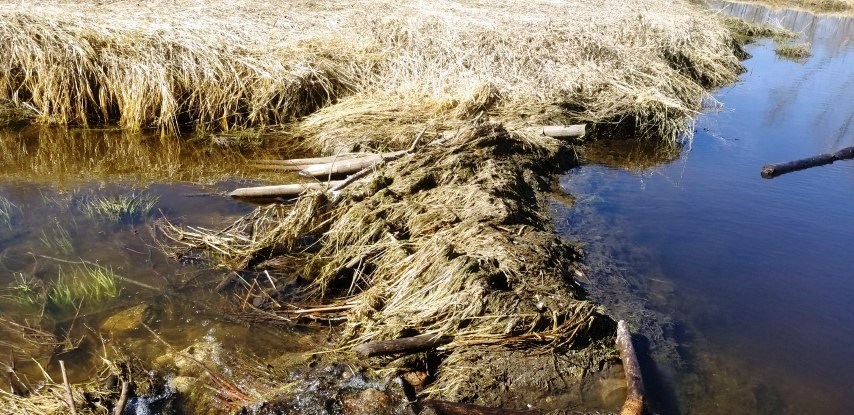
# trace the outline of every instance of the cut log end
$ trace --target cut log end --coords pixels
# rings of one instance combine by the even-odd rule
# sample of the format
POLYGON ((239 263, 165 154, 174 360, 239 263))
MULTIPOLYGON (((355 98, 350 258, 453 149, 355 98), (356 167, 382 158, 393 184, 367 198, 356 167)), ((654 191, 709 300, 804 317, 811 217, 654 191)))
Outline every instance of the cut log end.
POLYGON ((627 396, 621 411, 621 415, 639 415, 643 414, 645 403, 645 393, 640 368, 634 348, 631 341, 631 335, 624 319, 618 322, 616 343, 620 353, 624 368, 627 386, 627 396))

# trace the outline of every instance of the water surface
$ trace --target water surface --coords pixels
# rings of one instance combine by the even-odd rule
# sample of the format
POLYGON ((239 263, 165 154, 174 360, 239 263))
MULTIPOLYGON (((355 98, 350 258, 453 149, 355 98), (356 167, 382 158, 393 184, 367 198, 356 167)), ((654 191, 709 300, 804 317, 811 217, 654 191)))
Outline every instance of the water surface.
MULTIPOLYGON (((854 361, 850 353, 854 338, 854 268, 850 265, 854 243, 854 160, 765 180, 758 175, 763 164, 807 157, 854 145, 854 20, 837 17, 816 17, 808 13, 772 11, 762 7, 734 4, 723 10, 755 21, 781 23, 812 43, 812 56, 802 63, 777 58, 773 42, 763 41, 746 48, 753 57, 744 62, 748 70, 737 83, 715 92, 724 108, 700 116, 692 145, 677 158, 643 149, 637 151, 654 158, 647 166, 634 160, 630 169, 589 163, 562 177, 561 186, 578 199, 571 209, 555 206, 558 226, 563 235, 586 243, 591 268, 588 289, 618 317, 627 318, 652 340, 650 353, 656 361, 647 367, 659 410, 666 413, 853 413, 854 361), (640 296, 633 300, 618 299, 622 291, 640 296)), ((590 152, 599 161, 607 150, 597 149, 590 152)))

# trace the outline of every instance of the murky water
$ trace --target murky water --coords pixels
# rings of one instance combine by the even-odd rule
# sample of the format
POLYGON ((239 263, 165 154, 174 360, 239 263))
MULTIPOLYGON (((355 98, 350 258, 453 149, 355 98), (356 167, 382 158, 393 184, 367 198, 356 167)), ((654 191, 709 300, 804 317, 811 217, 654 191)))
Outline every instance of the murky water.
POLYGON ((235 301, 213 291, 228 271, 210 270, 200 264, 181 263, 165 254, 156 235, 156 222, 165 218, 175 224, 217 229, 252 210, 252 206, 224 197, 224 193, 242 184, 236 179, 248 174, 260 178, 264 173, 246 169, 243 155, 234 148, 190 140, 124 133, 112 130, 90 131, 29 127, 23 130, 0 131, 0 330, 0 361, 34 383, 42 377, 36 361, 57 379, 59 359, 66 361, 71 381, 90 381, 105 350, 121 350, 151 363, 164 354, 199 342, 215 343, 225 354, 240 350, 242 354, 278 358, 291 352, 296 356, 317 346, 319 340, 308 333, 254 326, 235 318, 235 301), (132 196, 151 203, 146 210, 114 217, 91 208, 100 201, 132 196), (153 336, 141 323, 148 325, 160 338, 153 336))
MULTIPOLYGON (((734 4, 724 10, 759 22, 778 22, 801 33, 812 45, 812 57, 801 63, 778 59, 769 40, 748 47, 747 71, 738 83, 715 93, 725 109, 700 116, 694 143, 677 158, 647 149, 637 149, 628 169, 592 164, 575 169, 561 179, 561 185, 577 199, 570 210, 555 204, 557 225, 566 237, 586 242, 590 269, 589 290, 621 318, 631 319, 638 330, 650 337, 652 361, 645 366, 657 410, 666 413, 799 413, 833 414, 854 413, 854 359, 850 354, 854 340, 854 268, 850 265, 854 243, 854 160, 765 180, 758 175, 763 164, 798 159, 854 145, 854 18, 816 17, 804 12, 773 12, 762 7, 734 4), (628 291, 638 296, 633 299, 617 299, 628 291)), ((598 148, 589 156, 619 166, 624 149, 612 153, 598 148)))

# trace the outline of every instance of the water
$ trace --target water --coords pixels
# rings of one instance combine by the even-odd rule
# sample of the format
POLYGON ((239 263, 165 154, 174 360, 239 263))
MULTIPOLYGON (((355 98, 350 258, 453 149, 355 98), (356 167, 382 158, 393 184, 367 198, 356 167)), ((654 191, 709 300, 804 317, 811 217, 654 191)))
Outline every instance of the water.
POLYGON ((213 343, 225 353, 264 359, 269 357, 302 360, 301 354, 323 342, 308 332, 252 326, 233 317, 240 311, 233 300, 212 290, 228 271, 208 269, 204 264, 182 263, 164 253, 157 225, 164 217, 176 225, 218 229, 251 211, 253 207, 226 197, 224 193, 244 184, 240 176, 264 177, 264 173, 246 170, 244 156, 236 148, 180 138, 125 133, 114 130, 76 130, 30 127, 23 130, 0 130, 0 328, 0 361, 34 383, 43 378, 35 360, 58 380, 58 359, 66 360, 71 381, 87 382, 95 376, 104 350, 123 350, 151 364, 160 356, 201 342, 213 343), (92 290, 77 296, 70 306, 42 297, 60 282, 87 281, 88 272, 99 269, 114 276, 115 293, 101 295, 92 290), (116 222, 87 211, 93 200, 134 194, 154 199, 151 210, 116 222), (34 301, 28 302, 22 287, 24 283, 36 293, 34 301), (162 342, 141 325, 142 321, 157 333, 162 342), (134 310, 141 310, 142 318, 134 319, 134 310))
MULTIPOLYGON (((851 248, 854 244, 854 161, 846 161, 766 180, 758 172, 765 163, 790 161, 854 145, 854 18, 817 17, 805 12, 774 12, 759 6, 717 3, 725 12, 745 16, 749 20, 780 23, 800 33, 812 44, 812 57, 801 63, 777 58, 772 41, 763 41, 746 48, 753 57, 744 62, 748 70, 737 83, 714 93, 725 109, 700 116, 693 145, 680 156, 636 148, 629 169, 596 164, 583 165, 560 179, 562 187, 577 198, 572 208, 554 205, 559 231, 569 238, 586 242, 590 267, 588 289, 618 317, 627 318, 651 339, 651 361, 645 367, 657 410, 666 413, 800 413, 833 414, 854 413, 854 360, 850 353, 854 339, 854 269, 851 265, 851 248), (627 300, 617 296, 638 296, 627 300)), ((616 166, 627 150, 599 149, 588 152, 589 157, 616 166)))

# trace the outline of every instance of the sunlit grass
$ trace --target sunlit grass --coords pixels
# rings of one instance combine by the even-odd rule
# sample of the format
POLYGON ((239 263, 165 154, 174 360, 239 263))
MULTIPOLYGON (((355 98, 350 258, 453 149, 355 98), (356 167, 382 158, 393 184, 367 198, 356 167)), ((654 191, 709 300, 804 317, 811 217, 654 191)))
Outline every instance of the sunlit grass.
POLYGON ((102 219, 113 223, 126 222, 132 222, 140 219, 150 214, 158 201, 159 197, 143 193, 131 193, 114 196, 95 196, 87 200, 83 205, 82 209, 85 214, 91 218, 96 219, 102 219))
POLYGON ((65 274, 60 270, 58 277, 49 285, 46 296, 48 309, 63 312, 79 307, 83 301, 98 302, 117 297, 121 291, 117 281, 118 277, 111 268, 92 266, 82 266, 72 270, 69 274, 65 274))

